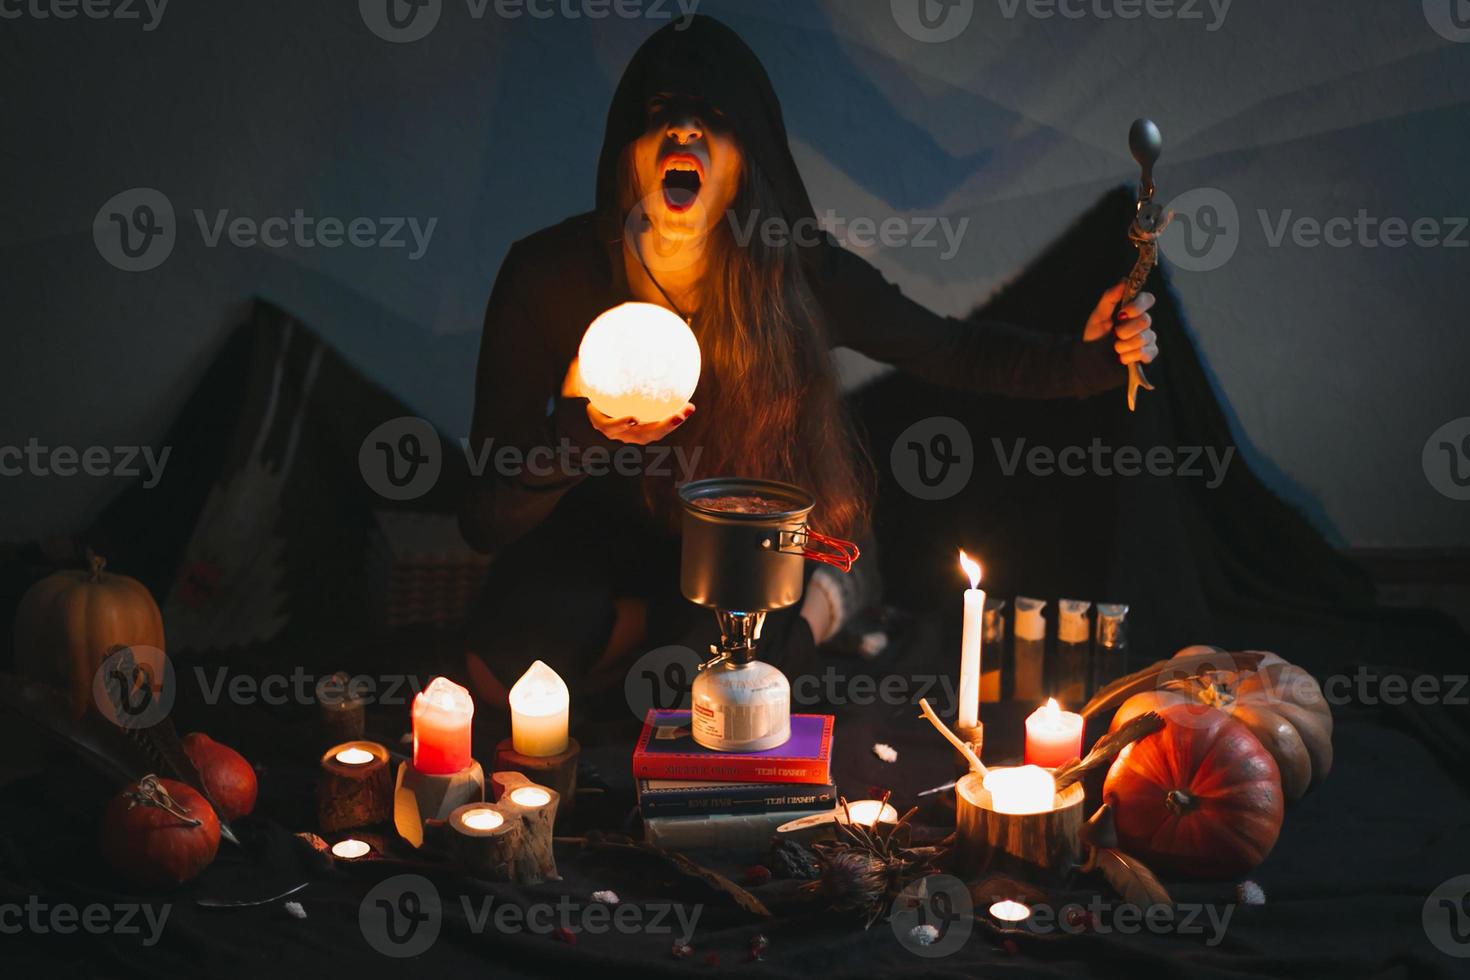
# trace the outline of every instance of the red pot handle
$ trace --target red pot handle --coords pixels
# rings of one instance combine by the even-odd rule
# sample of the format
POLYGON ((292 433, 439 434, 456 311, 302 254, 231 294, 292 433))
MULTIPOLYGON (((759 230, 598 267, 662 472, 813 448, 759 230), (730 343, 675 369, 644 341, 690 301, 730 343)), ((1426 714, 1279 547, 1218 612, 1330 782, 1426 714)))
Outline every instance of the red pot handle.
POLYGON ((803 558, 831 565, 846 573, 850 571, 853 564, 860 556, 860 551, 857 545, 853 542, 819 533, 806 527, 807 546, 801 552, 803 558), (831 550, 825 551, 816 549, 811 546, 813 542, 831 550))

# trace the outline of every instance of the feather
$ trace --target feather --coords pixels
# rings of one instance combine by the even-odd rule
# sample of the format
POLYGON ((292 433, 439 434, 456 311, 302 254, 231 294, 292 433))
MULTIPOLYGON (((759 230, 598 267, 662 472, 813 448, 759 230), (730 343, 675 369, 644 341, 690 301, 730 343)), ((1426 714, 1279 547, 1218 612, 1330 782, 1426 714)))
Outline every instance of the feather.
POLYGON ((713 891, 727 895, 742 909, 756 916, 770 917, 772 913, 756 896, 729 879, 679 854, 642 841, 636 841, 624 835, 593 831, 580 838, 556 838, 556 843, 575 843, 592 853, 620 854, 650 859, 687 878, 700 882, 713 891))
POLYGON ((1111 848, 1095 848, 1090 862, 1103 876, 1125 902, 1145 910, 1154 905, 1172 905, 1172 899, 1167 890, 1154 874, 1143 863, 1119 850, 1111 848))
MULTIPOLYGON (((186 751, 171 719, 165 714, 162 719, 149 726, 125 725, 120 728, 148 762, 150 770, 185 783, 199 792, 215 812, 220 826, 221 837, 238 846, 240 842, 230 826, 186 751)), ((119 646, 109 651, 109 658, 113 659, 112 675, 128 682, 104 685, 116 719, 137 717, 137 709, 132 701, 139 686, 156 680, 146 668, 139 669, 131 647, 119 646)))
POLYGON ((1064 764, 1055 771, 1055 784, 1058 792, 1085 777, 1091 770, 1109 763, 1129 744, 1161 729, 1165 724, 1158 712, 1148 711, 1135 717, 1118 729, 1099 738, 1085 757, 1064 764))
POLYGON ((25 719, 59 746, 69 750, 100 774, 121 786, 135 781, 147 772, 147 764, 120 731, 92 712, 79 719, 75 718, 70 703, 62 694, 51 687, 10 674, 0 674, 0 702, 14 714, 25 719))

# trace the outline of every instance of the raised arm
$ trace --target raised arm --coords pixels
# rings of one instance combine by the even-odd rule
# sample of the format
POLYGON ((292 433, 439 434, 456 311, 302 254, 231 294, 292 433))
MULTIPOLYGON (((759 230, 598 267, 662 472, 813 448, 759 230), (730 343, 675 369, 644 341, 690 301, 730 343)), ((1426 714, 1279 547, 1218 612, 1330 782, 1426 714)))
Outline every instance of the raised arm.
POLYGON ((838 246, 829 244, 808 272, 812 287, 825 315, 832 343, 853 349, 927 381, 950 388, 1021 398, 1087 397, 1122 385, 1126 376, 1117 350, 1107 336, 1084 342, 1081 323, 1074 337, 1050 334, 999 323, 964 321, 935 314, 906 296, 863 258, 838 246))

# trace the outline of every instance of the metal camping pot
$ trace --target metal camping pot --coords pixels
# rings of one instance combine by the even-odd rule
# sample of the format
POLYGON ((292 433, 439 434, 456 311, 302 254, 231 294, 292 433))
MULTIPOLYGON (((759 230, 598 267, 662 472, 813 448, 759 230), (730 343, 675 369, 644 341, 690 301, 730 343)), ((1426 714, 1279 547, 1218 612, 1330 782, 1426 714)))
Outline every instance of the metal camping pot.
POLYGON ((679 489, 683 510, 681 580, 682 594, 693 602, 716 609, 750 611, 778 609, 796 604, 804 594, 804 560, 820 561, 848 572, 860 553, 856 544, 811 530, 806 521, 815 503, 810 493, 793 485, 765 480, 735 478, 711 478, 688 483, 679 489), (718 509, 715 502, 732 497, 757 498, 766 505, 760 513, 718 509))

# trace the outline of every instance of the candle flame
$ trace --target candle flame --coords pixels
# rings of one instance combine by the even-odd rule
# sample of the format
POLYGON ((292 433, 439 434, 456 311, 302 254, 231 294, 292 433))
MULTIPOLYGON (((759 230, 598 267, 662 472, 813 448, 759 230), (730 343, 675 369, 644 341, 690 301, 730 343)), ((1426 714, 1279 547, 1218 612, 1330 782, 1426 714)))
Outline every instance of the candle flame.
POLYGON ((959 561, 963 570, 970 580, 970 588, 978 590, 982 573, 980 564, 969 556, 961 549, 959 553, 959 561))
POLYGON ((1058 703, 1055 698, 1048 698, 1043 710, 1043 721, 1048 724, 1059 724, 1061 711, 1058 703))

